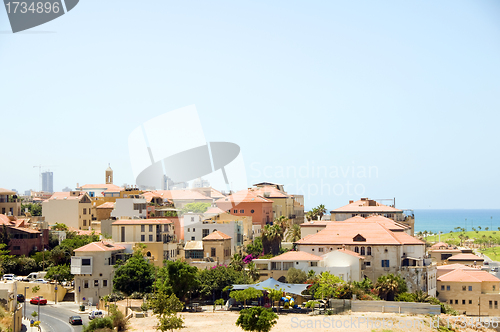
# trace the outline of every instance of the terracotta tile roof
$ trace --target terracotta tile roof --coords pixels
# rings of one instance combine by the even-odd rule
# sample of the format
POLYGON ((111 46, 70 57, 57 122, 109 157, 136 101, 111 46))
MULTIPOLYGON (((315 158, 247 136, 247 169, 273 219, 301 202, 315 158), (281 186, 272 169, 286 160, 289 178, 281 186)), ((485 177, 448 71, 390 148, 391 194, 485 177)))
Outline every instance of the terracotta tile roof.
POLYGON ((14 224, 6 215, 2 214, 0 214, 0 225, 11 226, 14 224))
POLYGON ((151 202, 153 198, 162 198, 162 197, 159 193, 155 192, 144 192, 142 195, 147 202, 151 202))
POLYGON ((482 258, 476 255, 468 253, 461 253, 463 254, 458 254, 450 257, 449 256, 448 261, 453 261, 457 260, 462 261, 484 261, 484 258, 482 258))
POLYGON ((184 189, 186 190, 156 190, 151 192, 158 195, 165 200, 211 200, 213 199, 195 190, 184 189))
POLYGON ((115 192, 119 192, 124 190, 125 189, 121 187, 113 184, 87 184, 80 187, 78 187, 85 190, 92 189, 102 189, 102 191, 115 192))
POLYGON ((359 258, 363 258, 364 259, 365 257, 353 251, 343 248, 342 249, 338 249, 337 251, 345 253, 359 258))
POLYGON ((97 207, 99 209, 114 209, 115 205, 115 203, 113 202, 106 202, 102 204, 97 207))
POLYGON ((78 252, 91 252, 110 251, 114 251, 123 250, 126 248, 125 247, 110 243, 101 241, 97 241, 99 242, 93 242, 82 247, 78 248, 73 251, 78 252))
POLYGON ((231 239, 231 236, 228 235, 220 231, 215 231, 208 235, 203 238, 203 240, 220 240, 231 239))
POLYGON ((500 282, 500 279, 497 278, 490 273, 485 271, 479 270, 474 271, 462 269, 456 269, 443 275, 442 275, 437 278, 438 281, 445 282, 478 282, 489 281, 500 282))
POLYGON ((271 186, 262 186, 264 187, 260 187, 250 188, 249 190, 254 193, 263 197, 276 198, 287 198, 291 197, 287 194, 279 190, 275 187, 271 186))
POLYGON ((469 266, 467 266, 463 264, 449 264, 445 265, 441 265, 437 266, 437 277, 438 277, 456 269, 470 270, 475 271, 480 270, 480 266, 475 267, 469 266))
POLYGON ((226 196, 224 195, 219 191, 213 188, 211 188, 211 198, 216 199, 222 198, 226 196))
POLYGON ((369 206, 369 202, 372 200, 363 200, 361 199, 359 200, 331 211, 333 213, 368 213, 372 212, 377 213, 381 213, 385 212, 390 213, 402 213, 402 211, 392 207, 376 202, 374 206, 369 206))
POLYGON ((271 258, 270 260, 273 261, 320 261, 324 258, 317 256, 313 254, 302 251, 289 251, 287 252, 282 254, 271 258))
POLYGON ((170 224, 173 222, 167 219, 124 219, 122 220, 118 220, 112 223, 112 225, 139 225, 166 224, 170 224))
POLYGON ((448 247, 450 246, 446 243, 442 242, 439 242, 435 244, 430 247, 432 249, 437 249, 441 247, 449 248, 448 247))
POLYGON ((265 198, 254 193, 247 189, 232 194, 224 198, 222 198, 216 201, 217 204, 229 204, 250 203, 273 203, 273 201, 269 199, 265 198))
POLYGON ((71 192, 56 192, 47 200, 81 200, 84 196, 87 193, 83 191, 80 191, 79 195, 75 195, 73 196, 72 197, 71 192))
POLYGON ((411 229, 411 227, 395 221, 393 220, 380 215, 374 215, 367 217, 365 220, 377 222, 392 230, 404 230, 411 229))
POLYGON ((227 212, 223 210, 218 207, 211 207, 203 214, 220 214, 225 213, 227 212))
POLYGON ((308 236, 296 242, 298 244, 335 244, 339 245, 346 244, 370 244, 375 245, 390 244, 394 245, 413 244, 424 245, 424 242, 412 237, 404 232, 394 232, 378 222, 372 221, 359 217, 353 217, 350 221, 332 222, 322 230, 317 233, 308 236), (353 241, 356 236, 366 239, 366 241, 353 241))
POLYGON ((184 247, 185 252, 187 250, 203 250, 203 242, 201 241, 187 241, 184 247))

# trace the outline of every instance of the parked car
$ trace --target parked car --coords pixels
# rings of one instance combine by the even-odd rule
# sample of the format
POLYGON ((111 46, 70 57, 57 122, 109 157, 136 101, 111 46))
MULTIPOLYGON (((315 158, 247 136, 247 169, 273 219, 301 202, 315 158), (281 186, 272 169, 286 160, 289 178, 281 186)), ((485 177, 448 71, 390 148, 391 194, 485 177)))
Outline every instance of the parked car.
POLYGON ((72 325, 81 325, 83 324, 82 319, 80 316, 73 316, 69 317, 69 323, 72 325))
POLYGON ((30 304, 34 304, 36 305, 40 304, 41 305, 45 305, 47 304, 47 300, 43 298, 38 296, 39 297, 35 297, 30 300, 30 304))
POLYGON ((491 270, 491 272, 498 272, 498 267, 492 267, 491 270))
POLYGON ((4 280, 15 280, 16 276, 15 274, 4 274, 2 278, 4 280))
POLYGON ((91 320, 95 318, 103 318, 103 316, 104 316, 102 311, 100 310, 94 310, 89 313, 89 319, 91 320))
POLYGON ((489 262, 488 261, 484 261, 484 265, 489 265, 489 262))
POLYGON ((35 279, 37 280, 32 281, 36 283, 40 283, 47 284, 48 282, 48 281, 44 279, 35 279))
POLYGON ((17 302, 25 302, 25 298, 23 294, 17 294, 17 302))

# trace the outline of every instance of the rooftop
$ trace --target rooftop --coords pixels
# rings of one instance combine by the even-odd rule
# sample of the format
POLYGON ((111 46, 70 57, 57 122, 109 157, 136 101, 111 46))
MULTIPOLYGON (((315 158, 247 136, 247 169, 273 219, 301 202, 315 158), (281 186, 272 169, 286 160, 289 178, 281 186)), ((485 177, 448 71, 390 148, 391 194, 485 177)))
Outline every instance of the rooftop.
POLYGON ((273 201, 255 193, 248 189, 247 189, 232 194, 224 198, 222 198, 216 201, 217 204, 234 204, 236 205, 240 203, 273 203, 273 201))
POLYGON ((443 282, 478 282, 489 281, 500 282, 500 279, 499 279, 488 272, 480 270, 474 270, 456 269, 438 277, 437 280, 443 282))
POLYGON ((449 256, 448 261, 484 261, 484 259, 476 255, 468 253, 461 253, 463 254, 458 254, 450 257, 449 256))
POLYGON ((231 239, 231 236, 228 235, 220 231, 215 231, 208 235, 203 238, 203 240, 220 240, 231 239))
POLYGON ((99 242, 93 242, 82 247, 78 248, 73 251, 78 252, 92 252, 111 251, 116 251, 123 250, 126 248, 125 247, 106 242, 102 241, 97 241, 99 242))
POLYGON ((391 206, 388 206, 367 198, 363 198, 359 200, 348 204, 339 208, 332 210, 331 213, 385 213, 383 212, 392 213, 402 213, 402 210, 397 209, 391 206))
POLYGON ((167 219, 121 219, 119 220, 115 221, 111 224, 114 225, 149 225, 170 224, 173 222, 167 219))
POLYGON ((324 258, 306 252, 300 251, 289 251, 287 252, 282 254, 271 258, 270 260, 273 261, 320 261, 324 258))

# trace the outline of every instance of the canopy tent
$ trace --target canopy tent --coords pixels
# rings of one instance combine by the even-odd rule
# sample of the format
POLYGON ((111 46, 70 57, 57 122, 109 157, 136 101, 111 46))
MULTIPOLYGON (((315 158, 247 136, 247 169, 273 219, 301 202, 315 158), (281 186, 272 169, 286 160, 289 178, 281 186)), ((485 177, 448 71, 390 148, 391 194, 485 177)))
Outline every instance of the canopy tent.
POLYGON ((258 290, 265 291, 264 287, 265 288, 270 288, 278 290, 282 288, 285 292, 297 295, 301 295, 302 292, 307 289, 310 284, 293 284, 283 283, 276 280, 271 277, 263 281, 256 284, 247 284, 233 285, 232 290, 243 290, 252 287, 258 290))

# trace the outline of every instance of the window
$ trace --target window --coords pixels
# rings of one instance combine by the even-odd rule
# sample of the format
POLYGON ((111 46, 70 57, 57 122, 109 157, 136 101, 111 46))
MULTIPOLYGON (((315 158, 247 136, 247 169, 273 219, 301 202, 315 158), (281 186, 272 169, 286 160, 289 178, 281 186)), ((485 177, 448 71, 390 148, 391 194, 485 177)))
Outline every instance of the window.
POLYGON ((468 286, 468 290, 471 291, 472 291, 472 286, 468 286))
POLYGON ((320 252, 324 252, 324 248, 319 248, 318 251, 320 252))
POLYGON ((361 247, 360 255, 361 253, 361 255, 365 255, 365 247, 361 247))
POLYGON ((465 305, 466 304, 465 300, 462 300, 462 305, 465 305))
POLYGON ((494 301, 494 309, 498 309, 498 301, 494 301))
POLYGON ((189 229, 188 227, 187 232, 190 232, 190 228, 189 229))
POLYGON ((233 213, 238 213, 238 211, 239 210, 235 209, 234 208, 233 213))
POLYGON ((164 232, 168 232, 168 225, 164 225, 164 232))
POLYGON ((191 238, 191 241, 195 241, 195 237, 193 235, 191 238))
POLYGON ((83 226, 86 226, 86 220, 83 220, 83 226))
POLYGON ((462 286, 462 291, 466 291, 466 286, 462 286))
POLYGON ((371 266, 371 262, 365 262, 365 264, 364 262, 365 266, 371 266))
POLYGON ((472 300, 469 300, 469 304, 472 304, 472 300))
POLYGON ((493 285, 493 291, 495 291, 496 287, 497 286, 493 285))
POLYGON ((445 290, 445 286, 443 285, 441 285, 441 290, 444 291, 445 290))
POLYGON ((389 265, 389 260, 382 260, 382 267, 387 267, 388 269, 389 265))
POLYGON ((283 270, 289 270, 292 266, 293 268, 293 262, 283 262, 283 270))
POLYGON ((455 300, 455 304, 458 304, 458 300, 455 300))
POLYGON ((203 238, 209 235, 209 229, 202 229, 202 236, 203 238))
POLYGON ((107 280, 105 279, 101 282, 103 282, 103 287, 107 287, 107 280))
POLYGON ((145 235, 141 235, 141 242, 144 242, 145 240, 145 235))
POLYGON ((244 210, 240 210, 240 213, 244 213, 244 210))
POLYGON ((310 262, 310 266, 313 267, 317 266, 317 262, 310 262))
POLYGON ((447 285, 446 288, 447 291, 450 291, 450 285, 447 285))
POLYGON ((371 247, 367 247, 367 255, 371 255, 370 256, 372 255, 372 251, 371 247))
POLYGON ((195 228, 193 228, 193 232, 195 232, 195 228))
POLYGON ((492 301, 489 301, 489 308, 492 309, 492 301))
POLYGON ((87 209, 85 208, 83 208, 83 214, 86 215, 87 213, 87 209))
POLYGON ((153 236, 151 233, 149 236, 149 241, 152 242, 153 240, 153 236))
POLYGON ((450 300, 450 304, 453 304, 453 300, 450 300))
POLYGON ((95 279, 94 282, 94 287, 99 287, 99 280, 95 279))
POLYGON ((213 248, 212 246, 211 251, 211 257, 215 257, 216 255, 216 248, 213 248))
POLYGON ((91 264, 91 259, 87 258, 88 259, 82 259, 82 266, 90 266, 91 264))
POLYGON ((252 209, 251 212, 252 213, 256 212, 252 209))
POLYGON ((359 247, 356 246, 354 249, 355 252, 358 253, 359 253, 359 247))
POLYGON ((141 232, 145 232, 145 225, 141 225, 141 232))
POLYGON ((314 253, 315 249, 314 248, 311 249, 314 253))
POLYGON ((89 281, 88 280, 84 280, 84 288, 89 288, 89 281))
POLYGON ((153 225, 149 225, 149 232, 153 232, 153 225))

